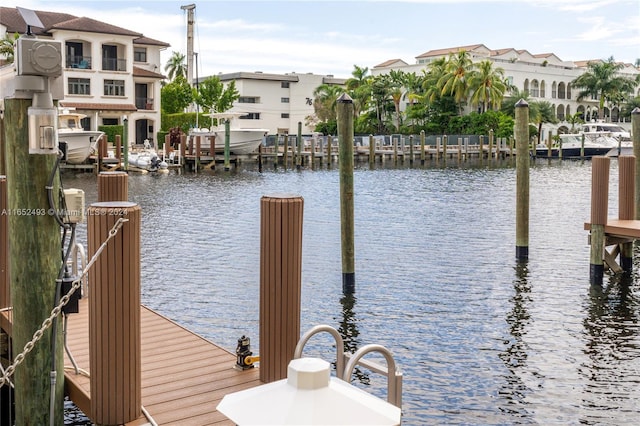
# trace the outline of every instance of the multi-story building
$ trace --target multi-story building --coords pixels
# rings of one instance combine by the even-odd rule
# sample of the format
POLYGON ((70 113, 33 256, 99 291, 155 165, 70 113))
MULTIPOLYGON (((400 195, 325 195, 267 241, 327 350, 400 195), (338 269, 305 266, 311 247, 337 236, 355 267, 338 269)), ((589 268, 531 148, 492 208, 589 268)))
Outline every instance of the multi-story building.
POLYGON ((296 134, 298 130, 298 123, 302 123, 302 134, 308 134, 314 131, 315 123, 309 122, 308 118, 314 115, 313 99, 315 90, 321 85, 344 85, 346 80, 328 75, 324 76, 310 73, 302 74, 297 73, 275 74, 258 72, 241 72, 216 75, 222 82, 227 84, 233 81, 240 95, 233 108, 239 112, 245 112, 243 127, 256 128, 268 128, 270 134, 296 134))
MULTIPOLYGON (((494 61, 494 66, 502 68, 507 81, 521 91, 527 91, 532 100, 547 101, 553 105, 557 117, 560 122, 554 126, 545 126, 549 129, 567 131, 570 126, 565 120, 569 116, 578 113, 588 121, 597 119, 615 122, 621 122, 619 106, 605 104, 604 111, 599 111, 599 100, 594 98, 577 100, 578 91, 571 88, 571 82, 585 72, 589 61, 571 62, 563 61, 552 53, 532 54, 526 50, 518 50, 511 48, 492 50, 481 44, 431 50, 417 56, 415 64, 409 64, 400 59, 389 60, 375 66, 371 70, 373 75, 387 74, 391 70, 398 70, 419 75, 427 71, 431 62, 463 50, 469 53, 470 59, 474 62, 489 60, 494 61)), ((640 71, 631 64, 624 64, 620 74, 635 79, 640 71)), ((402 107, 406 107, 407 99, 402 107)), ((636 95, 640 95, 640 90, 636 95)))
MULTIPOLYGON (((62 83, 62 95, 59 100, 59 107, 72 109, 87 115, 82 124, 85 129, 96 130, 99 125, 126 125, 129 143, 143 144, 145 140, 154 141, 156 132, 160 129, 160 97, 161 81, 165 78, 160 72, 160 52, 171 45, 167 43, 148 38, 139 33, 85 17, 77 17, 70 14, 41 11, 34 11, 45 28, 31 28, 33 34, 39 38, 60 41, 62 46, 62 83)), ((13 33, 24 34, 27 27, 17 8, 0 7, 0 38, 13 33)), ((0 68, 0 77, 6 82, 14 72, 14 65, 10 64, 0 68)), ((0 87, 0 97, 4 98, 3 87, 9 87, 3 83, 0 87)))

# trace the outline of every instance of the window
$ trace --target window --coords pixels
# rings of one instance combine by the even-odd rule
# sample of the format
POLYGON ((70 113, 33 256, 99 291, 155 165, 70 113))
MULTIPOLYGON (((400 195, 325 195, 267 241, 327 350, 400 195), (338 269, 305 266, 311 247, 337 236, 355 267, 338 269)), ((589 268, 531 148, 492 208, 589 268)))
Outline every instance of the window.
POLYGON ((124 84, 124 80, 104 80, 104 96, 125 96, 124 84))
POLYGON ((281 99, 281 103, 289 103, 289 98, 287 97, 282 97, 281 99))
POLYGON ((147 61, 147 49, 144 47, 134 47, 134 61, 137 62, 142 62, 146 63, 147 61))
POLYGON ((281 88, 289 88, 290 86, 290 82, 286 82, 284 81, 282 82, 281 83, 281 88))
POLYGON ((259 120, 260 118, 260 113, 249 113, 245 115, 238 117, 241 119, 246 119, 259 120))
POLYGON ((238 103, 259 103, 260 99, 259 97, 254 97, 242 96, 238 98, 238 103))
POLYGON ((90 95, 90 80, 85 78, 68 78, 68 93, 71 95, 90 95))
POLYGON ((290 118, 290 114, 288 113, 281 113, 281 118, 290 118))

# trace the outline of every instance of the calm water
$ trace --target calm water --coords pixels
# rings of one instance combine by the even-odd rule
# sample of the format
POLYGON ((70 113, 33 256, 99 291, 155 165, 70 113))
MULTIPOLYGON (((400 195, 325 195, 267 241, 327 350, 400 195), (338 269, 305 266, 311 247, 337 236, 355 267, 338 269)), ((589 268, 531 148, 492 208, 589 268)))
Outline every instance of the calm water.
MULTIPOLYGON (((129 197, 143 208, 142 297, 144 304, 232 351, 241 335, 251 336, 253 352, 258 354, 260 197, 281 191, 304 196, 302 333, 318 323, 341 329, 351 349, 374 342, 389 347, 403 373, 403 424, 608 424, 615 425, 636 423, 640 413, 640 289, 637 275, 623 279, 606 277, 603 289, 589 285, 589 249, 583 223, 589 217, 591 168, 590 162, 537 162, 531 170, 529 263, 519 265, 515 260, 515 170, 511 164, 437 167, 368 170, 367 165, 355 171, 356 293, 352 299, 342 296, 339 212, 339 176, 337 170, 241 171, 213 174, 129 175, 129 197)), ((386 378, 360 370, 353 384, 386 398, 386 378)), ((84 188, 89 203, 96 200, 95 176, 64 174, 65 187, 84 188)), ((333 360, 335 351, 328 337, 319 334, 304 353, 333 360)), ((617 214, 617 162, 611 161, 610 214, 617 214)))

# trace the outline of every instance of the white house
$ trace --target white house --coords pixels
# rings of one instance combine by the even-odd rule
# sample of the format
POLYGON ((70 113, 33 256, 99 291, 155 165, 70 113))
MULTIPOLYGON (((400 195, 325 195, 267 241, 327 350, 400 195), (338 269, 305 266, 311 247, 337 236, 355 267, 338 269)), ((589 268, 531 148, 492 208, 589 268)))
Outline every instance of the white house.
MULTIPOLYGON (((99 125, 126 124, 129 143, 143 144, 145 140, 154 141, 156 132, 160 129, 160 97, 161 81, 165 78, 160 72, 160 52, 169 47, 167 43, 145 37, 140 33, 88 18, 62 13, 34 11, 45 28, 31 28, 34 34, 39 38, 61 41, 62 47, 62 94, 59 98, 59 106, 72 109, 87 115, 82 124, 85 129, 96 130, 99 125)), ((26 32, 26 24, 16 8, 0 7, 0 38, 15 33, 22 34, 26 32)), ((14 72, 14 65, 6 65, 0 69, 0 77, 6 82, 14 72)), ((0 87, 0 98, 6 97, 2 90, 10 86, 3 83, 0 87)))

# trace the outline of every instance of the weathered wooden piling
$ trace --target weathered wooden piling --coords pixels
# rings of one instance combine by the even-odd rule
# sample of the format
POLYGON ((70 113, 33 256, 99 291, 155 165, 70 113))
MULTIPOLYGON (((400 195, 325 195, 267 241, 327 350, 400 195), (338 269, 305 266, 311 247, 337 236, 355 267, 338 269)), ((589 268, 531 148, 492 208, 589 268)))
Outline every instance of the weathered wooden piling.
POLYGON ((302 150, 303 146, 302 135, 302 123, 298 121, 296 145, 297 150, 296 159, 296 166, 297 170, 300 170, 302 163, 302 150))
POLYGON ((353 142, 354 138, 353 115, 353 101, 348 95, 342 94, 337 101, 338 132, 339 142, 340 190, 341 222, 342 275, 343 294, 351 294, 355 292, 355 263, 354 212, 354 163, 353 142))
MULTIPOLYGON (((10 289, 13 308, 13 322, 12 335, 14 355, 20 353, 49 315, 54 305, 56 290, 56 283, 61 265, 61 238, 60 227, 51 213, 46 188, 50 186, 49 180, 56 163, 56 155, 29 154, 29 137, 27 111, 32 102, 30 99, 5 99, 5 133, 7 198, 9 253, 10 289)), ((13 379, 15 387, 15 425, 42 425, 50 423, 51 382, 52 357, 55 353, 54 422, 58 425, 63 424, 63 351, 61 327, 55 327, 56 334, 52 336, 52 328, 47 329, 32 350, 16 370, 13 379)), ((59 187, 54 183, 53 193, 57 194, 59 187)))
POLYGON ((448 137, 447 135, 443 135, 442 140, 442 145, 443 159, 446 163, 447 157, 447 153, 448 137))
MULTIPOLYGON (((619 174, 619 186, 618 190, 619 212, 619 220, 633 220, 635 217, 636 206, 635 205, 635 195, 636 191, 635 184, 635 174, 636 160, 635 156, 618 156, 619 174)), ((620 265, 624 271, 630 272, 632 270, 633 252, 633 241, 620 243, 620 265)))
POLYGON ((329 134, 327 137, 327 145, 326 149, 327 155, 327 166, 331 168, 332 158, 332 143, 333 139, 332 135, 329 134))
POLYGON ((597 156, 592 158, 592 178, 591 201, 590 236, 590 280, 592 284, 602 284, 604 272, 605 233, 604 229, 607 222, 608 208, 609 177, 610 161, 609 157, 597 156))
POLYGON ((121 171, 115 171, 113 172, 103 172, 99 173, 97 182, 98 188, 98 202, 121 201, 128 201, 128 173, 121 171))
POLYGON ((370 134, 369 137, 369 157, 368 159, 370 168, 373 168, 375 163, 375 145, 374 138, 372 134, 370 134))
POLYGON ((425 138, 426 138, 424 130, 421 130, 420 135, 420 148, 421 152, 420 153, 421 165, 425 164, 426 157, 425 148, 425 138))
POLYGON ((288 156, 289 148, 289 137, 288 133, 284 133, 284 141, 283 162, 283 166, 286 171, 288 167, 288 160, 289 154, 288 156))
POLYGON ((529 238, 529 169, 530 165, 529 150, 529 106, 527 102, 521 99, 515 105, 515 111, 516 115, 515 124, 516 160, 516 259, 521 260, 528 260, 529 238))
POLYGON ((97 424, 111 425, 122 424, 138 419, 141 413, 140 276, 140 227, 141 209, 137 204, 123 201, 93 203, 87 210, 88 256, 92 257, 104 241, 108 238, 109 232, 120 218, 128 220, 109 242, 89 273, 89 280, 92 284, 91 294, 89 298, 89 350, 91 378, 90 384, 91 404, 91 419, 97 424))
POLYGON ((230 168, 230 120, 226 118, 225 123, 225 130, 224 153, 224 170, 229 172, 230 168))
POLYGON ((635 186, 636 190, 634 198, 635 200, 635 215, 633 219, 640 220, 640 191, 640 167, 640 108, 635 107, 631 114, 632 130, 633 152, 636 159, 635 170, 635 186))
POLYGON ((6 176, 0 174, 0 309, 10 306, 10 299, 9 262, 8 222, 9 212, 7 207, 7 185, 6 176))
POLYGON ((295 348, 300 337, 301 266, 302 260, 303 197, 294 195, 279 194, 268 196, 263 196, 261 200, 260 269, 260 309, 259 320, 260 356, 260 380, 266 383, 286 378, 288 363, 293 359, 295 348))

